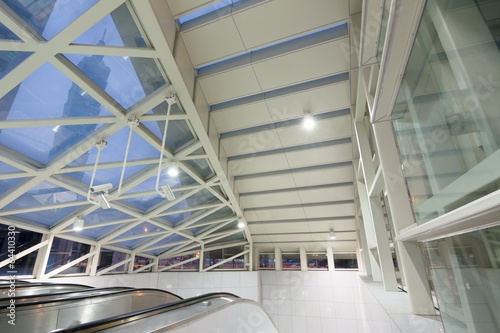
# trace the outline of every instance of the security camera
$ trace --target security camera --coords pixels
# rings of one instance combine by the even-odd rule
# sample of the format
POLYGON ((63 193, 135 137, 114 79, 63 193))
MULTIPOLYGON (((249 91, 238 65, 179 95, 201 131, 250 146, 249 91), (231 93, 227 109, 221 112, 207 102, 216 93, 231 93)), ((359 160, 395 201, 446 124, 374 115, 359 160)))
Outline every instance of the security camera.
POLYGON ((98 192, 106 192, 114 187, 113 186, 111 183, 104 183, 106 184, 98 185, 94 186, 90 188, 91 192, 95 193, 98 192))

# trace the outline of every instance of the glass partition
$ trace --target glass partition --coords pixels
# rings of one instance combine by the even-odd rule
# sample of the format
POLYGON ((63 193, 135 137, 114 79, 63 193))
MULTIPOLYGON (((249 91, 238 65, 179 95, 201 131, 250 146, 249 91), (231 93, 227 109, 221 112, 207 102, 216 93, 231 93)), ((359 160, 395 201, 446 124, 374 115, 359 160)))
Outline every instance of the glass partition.
POLYGON ((500 305, 500 226, 495 227, 425 243, 428 259, 430 263, 430 270, 442 319, 446 332, 500 332, 500 317, 498 316, 500 305))
POLYGON ((355 253, 351 253, 353 254, 334 254, 334 265, 335 269, 358 269, 357 257, 355 253))
POLYGON ((298 253, 282 253, 282 268, 285 269, 295 269, 300 270, 301 268, 300 254, 298 253))
POLYGON ((328 262, 327 257, 325 253, 307 253, 308 270, 328 270, 328 262))
POLYGON ((500 114, 497 109, 500 102, 500 56, 498 30, 498 23, 500 19, 500 0, 483 1, 469 0, 454 1, 448 0, 428 0, 426 5, 393 111, 393 124, 407 184, 417 223, 423 223, 477 199, 500 188, 500 152, 498 148, 500 141, 500 114))
POLYGON ((260 258, 259 263, 259 268, 262 269, 275 269, 275 254, 273 253, 261 253, 259 254, 260 258))
MULTIPOLYGON (((39 233, 16 228, 12 226, 0 225, 0 262, 12 258, 12 255, 16 255, 40 243, 43 235, 39 233)), ((17 276, 28 275, 33 275, 33 271, 38 251, 38 249, 20 258, 15 258, 15 261, 10 260, 8 264, 0 268, 0 276, 8 276, 12 274, 11 272, 15 271, 17 276)))

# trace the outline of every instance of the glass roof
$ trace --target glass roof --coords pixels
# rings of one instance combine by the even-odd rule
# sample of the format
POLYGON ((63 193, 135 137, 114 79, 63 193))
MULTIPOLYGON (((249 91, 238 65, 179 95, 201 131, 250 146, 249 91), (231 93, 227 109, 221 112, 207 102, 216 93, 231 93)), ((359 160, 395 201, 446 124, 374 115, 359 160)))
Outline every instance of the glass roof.
POLYGON ((176 90, 168 78, 167 57, 154 51, 154 43, 146 38, 152 35, 141 24, 141 19, 128 1, 115 8, 105 1, 89 0, 81 1, 55 0, 33 1, 3 0, 16 14, 5 11, 5 22, 0 23, 0 39, 17 42, 6 42, 4 50, 0 52, 0 207, 6 220, 23 222, 23 228, 31 231, 52 230, 58 237, 89 244, 89 238, 104 246, 120 246, 129 254, 139 248, 136 255, 159 254, 185 240, 192 242, 193 232, 201 229, 193 219, 207 212, 213 204, 227 207, 201 220, 206 222, 233 213, 224 191, 219 186, 221 180, 214 170, 219 160, 209 160, 206 151, 213 149, 205 133, 196 133, 193 120, 200 124, 198 113, 184 109, 182 99, 172 105, 168 125, 165 118, 168 108, 167 98, 176 90), (165 197, 155 191, 157 182, 159 186, 169 185, 175 198, 165 197), (106 185, 108 189, 91 193, 89 197, 102 203, 86 200, 92 179, 95 185, 106 185), (157 178, 164 129, 167 124, 167 132, 161 170, 157 178), (192 221, 191 230, 171 229, 176 223, 192 221), (179 175, 169 176, 169 164, 173 160, 179 167, 179 175), (83 231, 72 230, 75 219, 84 219, 83 231), (22 52, 14 45, 29 42, 29 52, 22 52), (124 159, 126 163, 121 193, 118 192, 124 159), (97 22, 84 32, 80 22, 97 22), (130 121, 138 118, 139 126, 132 125, 129 148, 130 121), (166 232, 172 232, 170 236, 157 239, 166 232), (140 248, 149 242, 155 242, 148 248, 140 248), (97 146, 103 140, 106 144, 104 148, 97 146))

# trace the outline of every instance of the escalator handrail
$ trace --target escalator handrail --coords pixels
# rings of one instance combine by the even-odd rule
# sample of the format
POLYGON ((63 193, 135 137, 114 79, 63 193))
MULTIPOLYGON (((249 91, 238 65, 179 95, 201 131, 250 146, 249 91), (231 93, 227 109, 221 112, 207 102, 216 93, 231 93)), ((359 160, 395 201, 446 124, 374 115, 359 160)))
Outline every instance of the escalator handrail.
MULTIPOLYGON (((70 286, 85 287, 81 289, 92 288, 91 286, 79 284, 64 283, 60 284, 37 282, 35 283, 23 284, 19 286, 16 285, 16 290, 21 289, 37 287, 52 286, 70 286)), ((5 290, 9 290, 11 286, 4 285, 6 286, 0 285, 0 291, 5 290)))
MULTIPOLYGON (((110 290, 107 294, 119 291, 126 290, 132 290, 135 288, 129 287, 108 287, 104 288, 92 288, 80 290, 73 290, 56 293, 36 294, 32 295, 9 297, 0 297, 0 302, 5 301, 15 300, 16 306, 22 304, 27 304, 36 302, 37 305, 40 301, 31 301, 31 299, 40 298, 50 297, 60 297, 63 299, 67 296, 74 293, 76 297, 78 293, 83 293, 83 295, 87 293, 98 292, 106 290, 110 290), (27 298, 27 300, 21 303, 19 302, 27 298)), ((57 300, 56 298, 52 300, 57 300)), ((2 306, 1 302, 0 307, 2 306)))
MULTIPOLYGON (((132 289, 123 290, 110 294, 88 295, 70 297, 72 298, 63 298, 47 300, 42 300, 35 303, 20 303, 18 306, 16 303, 16 310, 22 311, 30 307, 39 308, 41 304, 50 304, 50 306, 56 306, 63 305, 66 303, 73 303, 78 300, 87 299, 107 298, 115 296, 119 296, 121 294, 143 292, 151 291, 160 292, 164 294, 168 294, 182 300, 180 296, 164 290, 149 288, 134 288, 132 289)), ((5 304, 0 304, 0 314, 6 311, 10 303, 5 304)))
POLYGON ((142 310, 127 313, 73 326, 68 328, 59 328, 45 333, 68 333, 89 330, 93 332, 131 322, 153 316, 159 314, 180 309, 198 303, 216 298, 228 297, 232 297, 236 299, 240 299, 240 297, 230 293, 222 292, 217 293, 210 293, 185 299, 175 302, 161 305, 142 310))

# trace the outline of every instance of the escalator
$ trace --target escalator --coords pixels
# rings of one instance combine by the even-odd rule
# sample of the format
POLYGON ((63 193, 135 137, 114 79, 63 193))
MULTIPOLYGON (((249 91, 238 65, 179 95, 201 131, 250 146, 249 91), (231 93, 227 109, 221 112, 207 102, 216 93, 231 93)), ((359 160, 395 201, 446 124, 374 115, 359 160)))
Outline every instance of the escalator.
MULTIPOLYGON (((9 324, 7 320, 0 320, 0 332, 45 332, 61 328, 103 319, 116 316, 125 313, 141 311, 155 306, 167 304, 181 300, 179 296, 168 292, 154 289, 127 289, 110 293, 102 293, 88 294, 84 290, 83 294, 70 297, 64 295, 56 295, 34 302, 30 301, 15 303, 15 326, 9 324)), ((7 299, 0 303, 0 318, 9 318, 11 299, 7 299)), ((93 287, 91 291, 97 291, 93 287)))
MULTIPOLYGON (((68 332, 153 332, 197 332, 206 331, 229 332, 277 332, 269 317, 258 303, 240 298, 232 294, 224 293, 213 293, 186 299, 165 291, 154 289, 133 289, 124 287, 108 288, 89 288, 55 293, 33 294, 18 297, 16 289, 16 298, 0 298, 0 319, 0 332, 28 332, 32 333, 45 332, 57 333, 68 332), (8 309, 13 300, 16 307, 8 309), (14 321, 11 320, 14 312, 14 321)), ((53 284, 53 291, 64 285, 53 284)), ((33 283, 32 287, 42 287, 33 283)))

